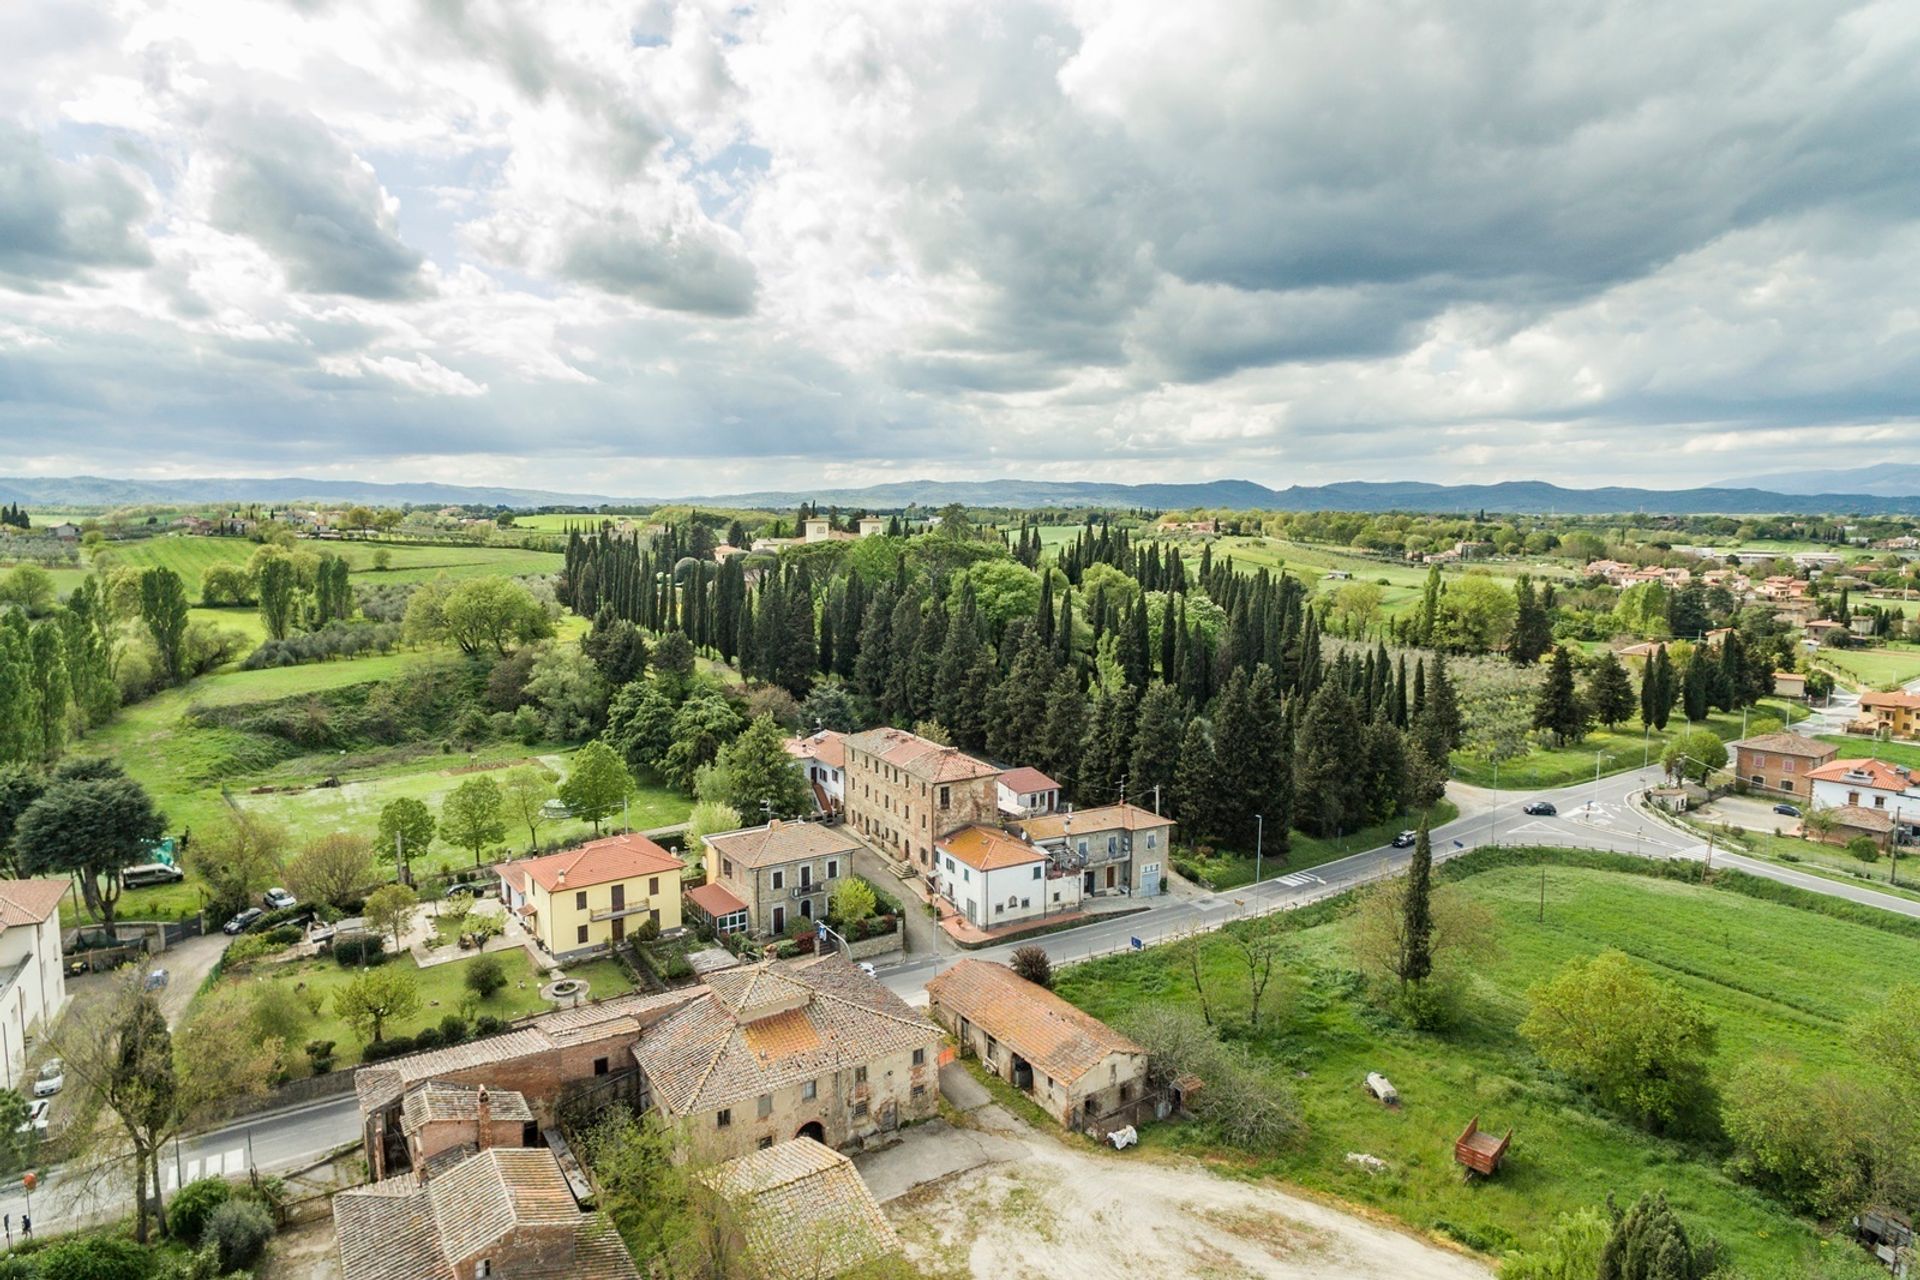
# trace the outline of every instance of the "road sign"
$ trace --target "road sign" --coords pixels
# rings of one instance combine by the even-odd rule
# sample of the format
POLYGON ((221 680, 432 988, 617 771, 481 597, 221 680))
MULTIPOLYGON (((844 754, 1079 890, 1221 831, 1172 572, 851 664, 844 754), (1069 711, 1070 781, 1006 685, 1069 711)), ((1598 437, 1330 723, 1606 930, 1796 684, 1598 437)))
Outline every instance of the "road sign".
POLYGON ((1138 951, 1143 949, 1144 944, 1141 938, 1137 936, 1131 936, 1130 941, 1131 949, 1138 951))

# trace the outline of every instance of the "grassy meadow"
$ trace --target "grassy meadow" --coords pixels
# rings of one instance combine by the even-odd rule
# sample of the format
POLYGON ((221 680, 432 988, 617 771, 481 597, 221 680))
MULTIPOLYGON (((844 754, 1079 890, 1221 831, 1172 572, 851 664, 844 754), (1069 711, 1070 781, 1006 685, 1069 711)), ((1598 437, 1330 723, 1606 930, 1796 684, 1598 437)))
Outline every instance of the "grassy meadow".
MULTIPOLYGON (((508 546, 479 546, 348 540, 334 542, 302 540, 297 548, 346 558, 350 573, 366 583, 427 581, 443 573, 454 579, 490 575, 521 576, 557 572, 564 562, 561 554, 508 546), (375 569, 375 552, 385 552, 390 562, 386 570, 375 569)), ((243 566, 260 547, 248 539, 185 535, 168 535, 138 541, 109 544, 93 553, 95 567, 121 566, 139 569, 158 566, 174 569, 196 597, 203 574, 215 565, 243 566)))
POLYGON ((1817 659, 1820 664, 1830 668, 1847 683, 1863 690, 1892 690, 1920 677, 1920 645, 1895 642, 1881 647, 1869 649, 1821 649, 1817 659))
MULTIPOLYGON (((1658 763, 1666 741, 1688 729, 1687 721, 1676 714, 1665 729, 1648 734, 1637 715, 1614 730, 1597 727, 1580 742, 1557 748, 1534 741, 1525 755, 1499 763, 1497 783, 1502 790, 1530 790, 1565 786, 1594 778, 1597 760, 1602 776, 1658 763)), ((1756 717, 1772 717, 1786 724, 1806 717, 1804 706, 1771 697, 1758 703, 1745 720, 1739 713, 1714 712, 1700 723, 1727 742, 1738 738, 1756 717)), ((1457 780, 1476 786, 1493 786, 1496 780, 1494 766, 1480 755, 1461 750, 1452 756, 1452 773, 1457 780)))
MULTIPOLYGON (((1784 1054, 1808 1072, 1859 1067, 1845 1027, 1920 966, 1920 940, 1715 888, 1581 866, 1551 865, 1543 869, 1498 864, 1458 880, 1497 920, 1498 954, 1478 965, 1466 988, 1463 1020, 1449 1033, 1423 1034, 1398 1027, 1364 1000, 1347 951, 1348 922, 1333 910, 1241 927, 1286 929, 1281 1009, 1244 1041, 1275 1082, 1298 1091, 1309 1133, 1295 1149, 1255 1152, 1220 1150, 1197 1124, 1149 1126, 1145 1143, 1209 1156, 1222 1171, 1277 1176, 1490 1252, 1536 1244, 1559 1214, 1664 1187, 1681 1216, 1718 1234, 1740 1264, 1811 1276, 1826 1247, 1815 1228, 1725 1173, 1719 1150, 1655 1137, 1605 1113, 1541 1066, 1517 1032, 1527 988, 1571 958, 1619 947, 1703 1004, 1717 1025, 1716 1070, 1761 1053, 1784 1054), (1451 1141, 1476 1114, 1483 1128, 1515 1132, 1508 1162, 1492 1180, 1465 1185, 1451 1159, 1451 1141), (1361 1086, 1368 1071, 1384 1072, 1401 1092, 1402 1108, 1383 1108, 1361 1086), (1370 1153, 1387 1162, 1387 1172, 1373 1176, 1345 1160, 1348 1152, 1370 1153)), ((1099 960, 1069 969, 1055 984, 1073 1002, 1124 1027, 1132 1010, 1151 1004, 1198 1005, 1184 968, 1151 951, 1099 960)), ((1246 968, 1229 941, 1213 936, 1198 944, 1217 1017, 1246 1019, 1246 968)))
MULTIPOLYGON (((1282 855, 1269 846, 1260 869, 1264 879, 1270 880, 1388 844, 1396 834, 1418 823, 1418 814, 1403 813, 1385 822, 1371 825, 1340 837, 1316 837, 1297 830, 1290 832, 1288 850, 1282 855)), ((1221 851, 1212 857, 1191 860, 1192 865, 1217 889, 1230 889, 1254 882, 1257 863, 1251 850, 1243 852, 1221 851)), ((1435 804, 1429 814, 1430 825, 1439 826, 1458 817, 1458 808, 1450 801, 1442 800, 1435 804)))

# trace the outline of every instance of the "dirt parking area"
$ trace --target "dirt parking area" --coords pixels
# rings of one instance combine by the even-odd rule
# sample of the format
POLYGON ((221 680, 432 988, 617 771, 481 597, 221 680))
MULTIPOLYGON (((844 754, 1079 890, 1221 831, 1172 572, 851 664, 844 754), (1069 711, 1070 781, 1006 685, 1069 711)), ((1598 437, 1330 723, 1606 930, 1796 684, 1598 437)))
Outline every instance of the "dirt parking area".
POLYGON ((994 1104, 968 1112, 959 1127, 929 1126, 909 1134, 900 1147, 859 1162, 919 1271, 929 1276, 1015 1278, 1155 1276, 1292 1280, 1487 1280, 1492 1271, 1475 1260, 1277 1188, 1219 1178, 1196 1163, 1091 1149, 1040 1133, 994 1104), (905 1189, 904 1169, 922 1163, 935 1180, 905 1189), (913 1150, 925 1134, 924 1162, 913 1150))

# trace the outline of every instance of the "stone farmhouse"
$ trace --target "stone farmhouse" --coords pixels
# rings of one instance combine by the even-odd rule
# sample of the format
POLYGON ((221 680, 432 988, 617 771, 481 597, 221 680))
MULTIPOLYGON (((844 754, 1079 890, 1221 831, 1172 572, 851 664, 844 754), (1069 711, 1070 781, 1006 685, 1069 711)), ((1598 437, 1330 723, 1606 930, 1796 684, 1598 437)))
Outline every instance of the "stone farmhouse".
POLYGON ((704 1175, 704 1180, 732 1205, 741 1222, 747 1264, 754 1274, 772 1277, 821 1277, 842 1275, 901 1252, 901 1243, 874 1197, 847 1156, 810 1140, 800 1139, 778 1143, 729 1161, 704 1175))
POLYGON ((933 871, 933 847, 942 836, 969 824, 995 825, 999 818, 998 779, 1002 770, 965 753, 896 728, 877 728, 845 737, 845 813, 850 826, 895 858, 912 864, 924 873, 933 871))
POLYGON ((1045 850, 1059 865, 1079 871, 1082 896, 1158 895, 1171 852, 1173 820, 1138 806, 1123 803, 1036 817, 1018 824, 1025 837, 1045 850))
POLYGON ((765 825, 708 836, 708 884, 702 889, 721 888, 727 897, 698 898, 699 889, 689 893, 697 907, 718 919, 744 910, 747 930, 757 936, 781 936, 792 921, 824 919, 832 892, 852 870, 852 859, 859 842, 840 828, 814 823, 775 820, 765 825))

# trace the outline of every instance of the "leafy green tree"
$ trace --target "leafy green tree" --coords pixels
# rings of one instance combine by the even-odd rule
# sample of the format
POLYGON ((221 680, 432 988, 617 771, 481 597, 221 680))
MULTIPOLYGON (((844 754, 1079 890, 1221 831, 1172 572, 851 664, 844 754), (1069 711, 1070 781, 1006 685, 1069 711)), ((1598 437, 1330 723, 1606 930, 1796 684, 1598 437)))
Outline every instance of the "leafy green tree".
POLYGON ((70 685, 66 664, 64 639, 59 624, 51 620, 43 620, 33 626, 29 636, 27 673, 28 705, 31 718, 29 731, 35 753, 42 761, 57 758, 65 743, 69 719, 70 685))
POLYGON ((375 932, 393 937, 395 953, 401 950, 401 939, 411 924, 419 906, 419 898, 410 887, 400 884, 391 884, 380 887, 367 897, 363 913, 366 922, 375 932))
POLYGON ((603 742, 597 740, 584 746, 575 756, 567 778, 558 786, 558 796, 574 816, 591 821, 596 835, 600 832, 602 822, 622 807, 635 788, 634 779, 616 753, 603 742))
POLYGON ((1440 600, 1434 643, 1453 652, 1483 654, 1495 652, 1506 645, 1514 625, 1516 602, 1513 593, 1500 583, 1482 573, 1468 573, 1448 585, 1440 600))
POLYGON ((380 1043, 389 1025, 413 1017, 419 1012, 422 1002, 416 980, 397 964, 364 970, 337 991, 334 998, 335 1013, 352 1028, 364 1042, 380 1043))
POLYGON ((1532 723, 1535 728, 1547 732, 1557 745, 1565 745, 1585 737, 1590 721, 1590 712, 1575 686, 1571 652, 1566 646, 1556 649, 1545 680, 1542 684, 1535 701, 1532 723))
POLYGON ((503 967, 497 957, 490 955, 482 955, 468 963, 463 979, 464 984, 482 1000, 489 998, 507 985, 508 979, 503 967))
POLYGON ((1610 729, 1632 716, 1635 709, 1635 695, 1628 673, 1616 655, 1609 650, 1602 653, 1596 660, 1588 675, 1586 687, 1585 700, 1595 717, 1610 729))
POLYGON ((1590 1090, 1604 1102, 1657 1129, 1674 1124, 1699 1097, 1715 1041, 1715 1028, 1703 1009, 1671 982, 1660 980, 1619 950, 1608 949, 1593 957, 1575 957, 1564 964, 1554 976, 1531 987, 1527 995, 1529 1010, 1518 1029, 1548 1066, 1590 1090))
POLYGON ((481 853, 487 846, 497 844, 505 838, 507 828, 500 787, 488 776, 475 776, 464 781, 443 800, 439 822, 440 837, 450 843, 473 852, 475 867, 481 866, 481 853))
POLYGON ((504 577, 477 577, 458 583, 448 592, 441 607, 447 634, 464 653, 475 654, 488 650, 502 656, 518 645, 552 636, 552 624, 545 611, 523 585, 504 577))
POLYGON ((1053 980, 1053 970, 1050 956, 1041 945, 1030 943, 1016 948, 1010 957, 1009 966, 1016 975, 1040 987, 1051 989, 1053 980))
POLYGON ((26 810, 45 790, 46 780, 37 770, 23 763, 0 764, 0 862, 10 876, 18 878, 12 847, 12 838, 20 818, 26 810))
POLYGON ((233 813, 216 829, 203 832, 190 845, 189 856, 191 867, 207 883, 210 904, 216 915, 232 914, 252 904, 256 896, 279 881, 287 835, 285 827, 259 814, 243 811, 233 813))
POLYGON ((876 910, 877 900, 873 889, 865 880, 857 876, 843 877, 831 895, 830 910, 832 921, 844 928, 856 927, 872 916, 876 910))
POLYGON ((149 859, 151 846, 164 835, 164 822, 145 789, 106 760, 71 763, 56 771, 45 790, 22 813, 14 829, 12 844, 17 863, 29 874, 75 875, 90 915, 110 930, 121 889, 119 871, 149 859))
POLYGON ((696 692, 677 708, 670 723, 671 739, 655 767, 669 783, 684 792, 693 793, 699 770, 714 761, 723 746, 734 738, 741 729, 740 716, 730 701, 718 691, 707 690, 696 692))
POLYGON ((701 773, 700 799, 720 803, 742 814, 765 815, 776 818, 795 818, 815 809, 808 783, 785 748, 786 735, 771 716, 760 716, 718 753, 711 768, 701 773))
POLYGON ((178 574, 168 568, 156 567, 144 570, 139 579, 140 614, 158 653, 168 682, 177 684, 184 678, 186 639, 189 605, 184 585, 178 574))
POLYGON ((412 859, 425 854, 436 834, 435 819, 424 801, 409 796, 392 800, 382 808, 378 821, 376 854, 381 860, 394 863, 400 880, 410 881, 410 864, 412 859))
POLYGON ((502 799, 505 812, 514 821, 526 827, 529 833, 529 851, 538 849, 538 831, 545 819, 544 806, 556 796, 555 775, 543 765, 531 764, 517 767, 507 772, 502 782, 502 799))
POLYGON ((341 831, 317 837, 290 860, 285 869, 286 886, 305 902, 341 908, 358 897, 374 878, 372 844, 364 835, 341 831))
POLYGON ((57 593, 53 577, 46 569, 34 564, 26 563, 16 566, 0 583, 0 606, 11 605, 18 608, 30 618, 42 617, 52 612, 57 603, 57 593))
POLYGON ((1714 772, 1725 768, 1728 758, 1726 747, 1720 738, 1710 731, 1703 728, 1678 733, 1668 742, 1661 756, 1663 768, 1668 776, 1683 779, 1690 777, 1704 785, 1714 772))
POLYGON ((291 631, 297 616, 298 592, 297 575, 293 561, 285 555, 269 555, 259 561, 256 588, 259 611, 265 629, 271 639, 285 639, 291 631))

